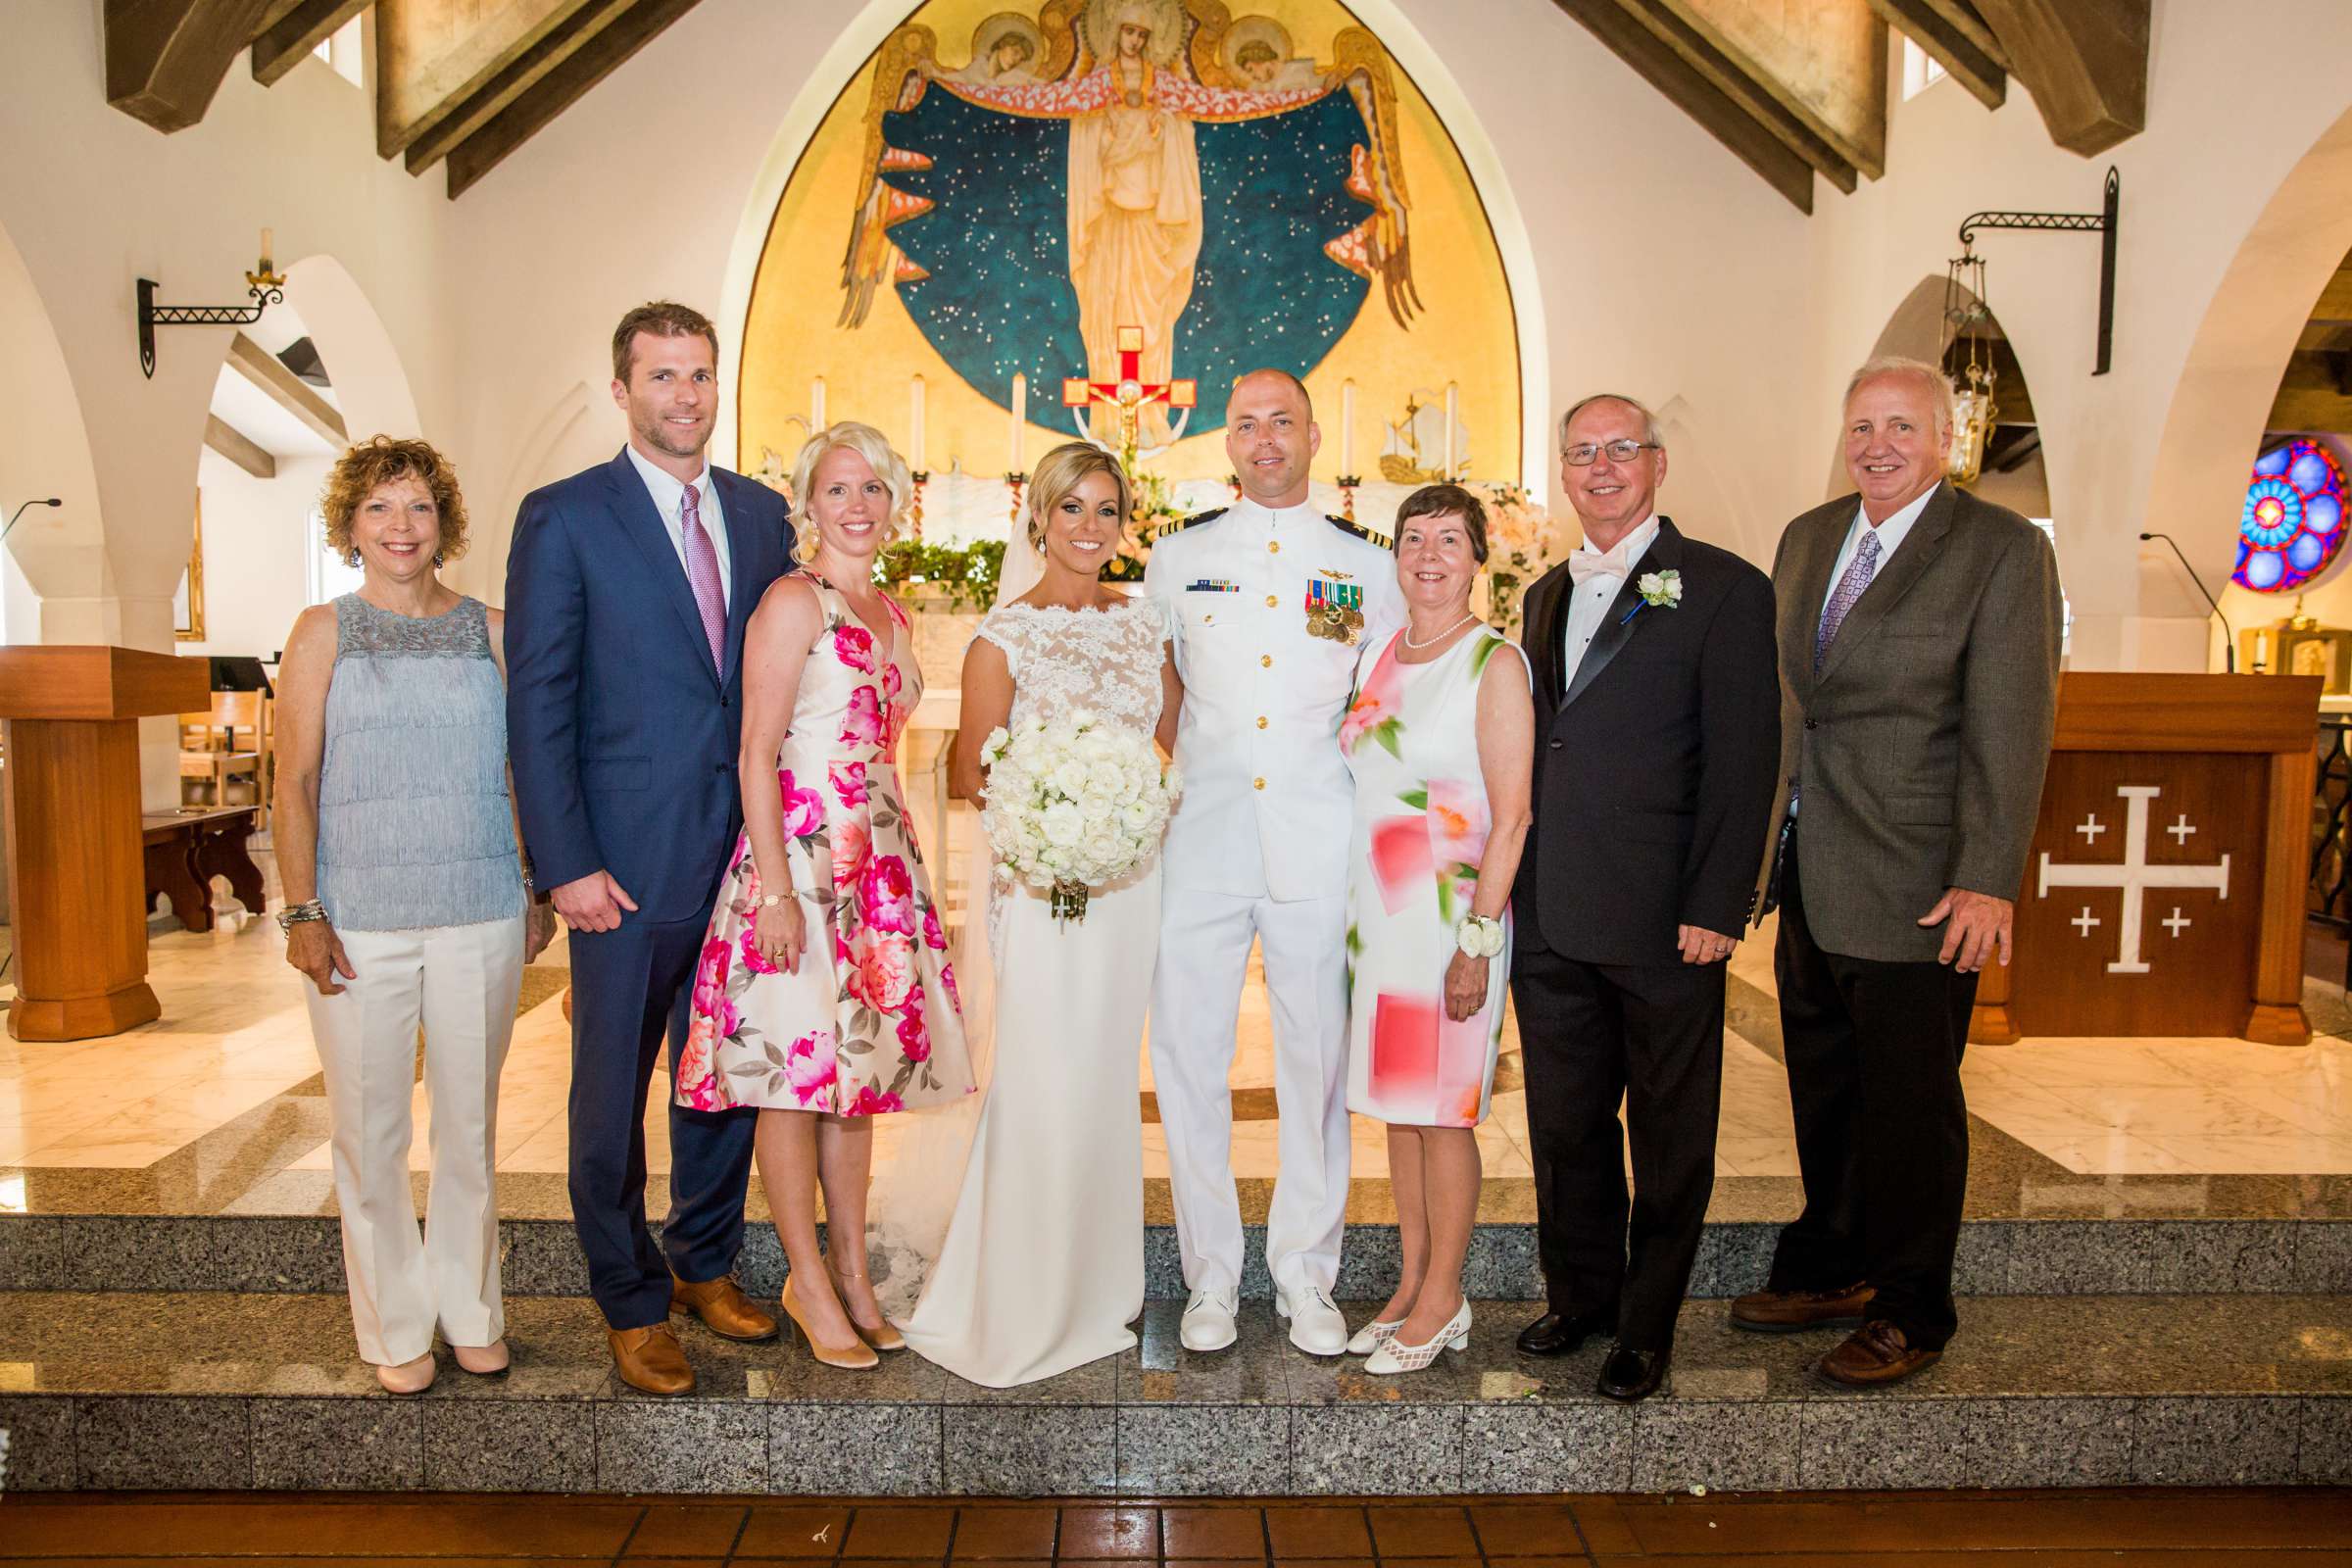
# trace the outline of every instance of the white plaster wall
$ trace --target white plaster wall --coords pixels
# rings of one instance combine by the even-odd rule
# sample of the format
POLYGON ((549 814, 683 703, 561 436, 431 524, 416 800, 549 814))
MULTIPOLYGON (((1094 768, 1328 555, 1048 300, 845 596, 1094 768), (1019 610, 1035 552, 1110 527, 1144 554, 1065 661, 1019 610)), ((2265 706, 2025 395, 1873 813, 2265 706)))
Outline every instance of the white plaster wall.
MULTIPOLYGON (((158 379, 140 380, 131 347, 131 279, 159 275, 170 299, 232 299, 261 223, 275 223, 287 259, 331 253, 383 330, 367 362, 398 361, 417 427, 452 454, 466 482, 478 545, 449 575, 462 588, 500 598, 508 524, 523 491, 617 448, 622 424, 605 394, 609 325, 632 303, 666 294, 721 312, 738 240, 769 216, 752 197, 795 101, 838 86, 810 80, 827 42, 865 9, 846 0, 707 0, 456 203, 374 156, 368 99, 320 64, 266 92, 233 68, 203 125, 167 139, 103 105, 97 0, 65 0, 15 25, 0 59, 0 143, 40 153, 0 160, 0 216, 61 346, 94 463, 90 504, 23 559, 43 598, 43 632, 169 647, 169 593, 185 554, 184 500, 225 329, 167 329, 158 379)), ((1841 382, 1920 278, 1939 272, 1970 208, 2093 209, 2104 165, 2056 150, 2022 87, 1990 113, 1950 83, 1891 107, 1888 176, 1846 197, 1824 184, 1809 221, 1545 0, 1372 0, 1429 97, 1474 110, 1523 223, 1551 404, 1607 386, 1672 410, 1677 470, 1663 500, 1695 532, 1767 560, 1784 519, 1821 498, 1841 382)), ((2352 8, 2334 0, 2268 0, 2246 7, 2157 0, 2148 129, 2112 154, 2126 184, 2115 373, 2090 377, 2097 244, 2082 235, 1989 234, 1990 301, 2019 349, 2043 421, 2049 491, 2078 614, 2076 664, 2181 668, 2202 663, 2201 605, 2133 536, 2174 498, 2152 495, 2157 451, 2196 331, 2256 215, 2352 98, 2352 8)), ((2229 517, 2188 542, 2211 578, 2228 570, 2229 517)), ((320 341, 340 387, 352 357, 320 341)), ((827 226, 807 241, 833 250, 846 230, 827 226)))
MULTIPOLYGON (((41 601, 40 641, 111 643, 172 651, 171 594, 186 559, 204 416, 231 328, 164 327, 154 380, 142 378, 135 351, 134 279, 155 277, 165 303, 239 304, 264 225, 275 225, 278 266, 331 253, 383 321, 425 428, 449 425, 458 365, 470 359, 447 310, 450 210, 436 181, 419 181, 374 156, 371 99, 320 62, 306 61, 273 88, 261 88, 241 60, 232 65, 202 124, 166 137, 105 103, 100 0, 48 0, 10 7, 0 68, 0 215, 59 345, 71 379, 46 389, 74 401, 85 429, 94 477, 36 538, 9 542, 41 601)), ((142 728, 144 787, 152 807, 177 798, 170 722, 150 719, 142 728)), ((331 366, 338 355, 322 329, 318 346, 331 366)), ((296 282, 288 301, 309 313, 296 282)))
POLYGON ((307 553, 315 536, 308 520, 332 462, 325 458, 280 459, 274 478, 259 479, 208 449, 198 463, 198 487, 202 502, 207 638, 177 645, 187 654, 274 656, 308 600, 307 553))
MULTIPOLYGON (((2123 193, 2114 369, 2093 378, 2098 243, 2089 235, 1985 233, 1978 246, 1989 260, 1987 299, 2019 354, 2042 427, 2052 510, 2075 611, 2074 668, 2206 668, 2204 608, 2161 548, 2136 541, 2162 500, 2151 493, 2157 447, 2197 328, 2251 224, 2287 173, 2352 102, 2352 8, 2334 0, 2271 0, 2228 7, 2205 0, 2155 0, 2147 129, 2100 159, 2084 160, 2055 148, 2032 100, 2013 79, 2004 108, 1990 113, 1948 80, 1890 110, 1887 176, 1845 198, 1827 193, 1806 235, 1813 256, 1803 394, 1809 428, 1833 432, 1845 372, 1865 356, 1890 314, 1918 279, 1957 253, 1957 222, 1974 209, 2096 212, 2106 165, 2121 170, 2123 193)), ((2181 543, 2217 586, 2230 568, 2234 511, 2181 543)))

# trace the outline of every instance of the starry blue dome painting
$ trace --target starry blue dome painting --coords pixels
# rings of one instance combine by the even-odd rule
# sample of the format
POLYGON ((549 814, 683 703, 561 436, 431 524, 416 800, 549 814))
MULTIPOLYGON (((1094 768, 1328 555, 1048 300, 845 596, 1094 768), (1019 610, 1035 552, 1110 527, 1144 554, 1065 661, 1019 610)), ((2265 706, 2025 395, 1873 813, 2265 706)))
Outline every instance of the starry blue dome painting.
MULTIPOLYGON (((874 78, 864 174, 842 276, 842 323, 859 326, 879 289, 892 288, 926 340, 966 383, 1002 404, 1014 372, 1051 388, 1081 366, 1094 381, 1194 379, 1201 427, 1218 425, 1231 378, 1259 364, 1309 373, 1374 295, 1400 326, 1418 311, 1387 58, 1365 34, 1341 34, 1338 62, 1292 58, 1279 26, 1257 18, 1208 38, 1180 0, 1086 0, 1051 31, 1010 11, 982 22, 967 66, 950 71, 935 59, 930 28, 906 25, 884 45, 874 78), (1133 362, 1122 359, 1120 329, 1140 329, 1143 347, 1133 362)), ((1152 445, 1170 439, 1167 409, 1152 409, 1145 435, 1152 445)))
POLYGON ((2340 465, 2325 446, 2309 438, 2294 438, 2264 454, 2255 464, 2242 508, 2238 556, 2232 581, 2262 593, 2299 590, 2329 564, 2341 547, 2346 533, 2345 477, 2340 465))

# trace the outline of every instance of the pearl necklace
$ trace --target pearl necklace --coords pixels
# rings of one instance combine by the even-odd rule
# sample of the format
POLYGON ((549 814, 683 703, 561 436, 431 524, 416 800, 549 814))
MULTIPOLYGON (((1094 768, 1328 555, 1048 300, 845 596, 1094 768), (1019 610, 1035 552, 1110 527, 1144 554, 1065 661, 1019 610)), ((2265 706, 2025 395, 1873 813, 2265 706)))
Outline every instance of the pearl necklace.
POLYGON ((1475 612, 1467 612, 1450 623, 1438 634, 1425 642, 1415 642, 1409 630, 1409 622, 1402 635, 1402 641, 1405 648, 1411 651, 1419 651, 1434 646, 1465 623, 1476 620, 1475 612))

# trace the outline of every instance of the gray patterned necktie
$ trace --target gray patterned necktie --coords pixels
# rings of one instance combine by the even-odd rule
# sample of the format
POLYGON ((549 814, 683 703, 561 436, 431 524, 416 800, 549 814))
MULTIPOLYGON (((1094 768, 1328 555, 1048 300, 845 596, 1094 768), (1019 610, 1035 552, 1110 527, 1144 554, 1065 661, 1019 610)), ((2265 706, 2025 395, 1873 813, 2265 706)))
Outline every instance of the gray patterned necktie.
POLYGON ((1818 630, 1813 663, 1816 673, 1849 612, 1873 580, 1882 547, 1875 525, 1866 529, 1851 563, 1824 608, 1818 630))

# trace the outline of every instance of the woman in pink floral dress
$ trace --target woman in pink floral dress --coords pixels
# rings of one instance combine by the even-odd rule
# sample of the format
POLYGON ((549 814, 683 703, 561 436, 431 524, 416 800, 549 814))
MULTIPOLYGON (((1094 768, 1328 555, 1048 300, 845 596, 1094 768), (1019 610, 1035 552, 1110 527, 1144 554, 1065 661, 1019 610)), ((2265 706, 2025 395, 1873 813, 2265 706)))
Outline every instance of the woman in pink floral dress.
POLYGON ((758 1164, 791 1268, 781 1304, 821 1361, 870 1367, 876 1350, 902 1348, 867 1284, 863 1233, 874 1116, 951 1101, 974 1089, 946 942, 895 770, 896 742, 922 690, 906 612, 872 584, 872 564, 912 489, 906 466, 872 427, 844 421, 811 438, 797 460, 792 492, 801 501, 803 571, 775 582, 757 609, 745 637, 746 708, 739 769, 746 826, 720 887, 691 1004, 691 1026, 675 1077, 679 1102, 700 1110, 759 1107, 758 1164), (814 1208, 821 1171, 829 1249, 818 1250, 814 1208))

